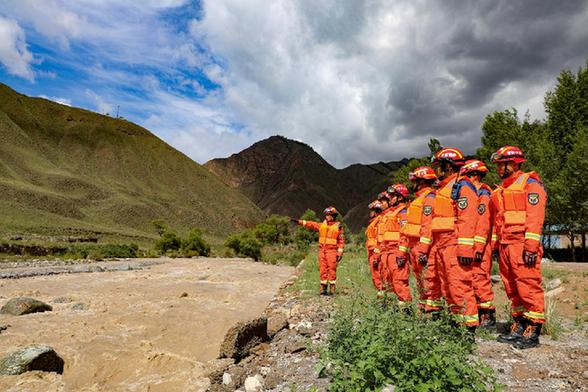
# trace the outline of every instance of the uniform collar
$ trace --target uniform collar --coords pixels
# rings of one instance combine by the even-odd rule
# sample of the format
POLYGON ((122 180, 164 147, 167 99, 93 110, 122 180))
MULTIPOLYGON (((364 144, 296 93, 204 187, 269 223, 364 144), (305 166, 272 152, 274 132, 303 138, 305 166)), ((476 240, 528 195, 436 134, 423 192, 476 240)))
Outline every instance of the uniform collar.
POLYGON ((425 187, 416 192, 416 196, 418 197, 426 193, 430 193, 432 190, 432 188, 430 187, 425 187))
POLYGON ((519 170, 511 175, 511 176, 503 180, 502 185, 502 187, 506 188, 513 184, 520 176, 524 174, 523 172, 519 170))
POLYGON ((439 188, 441 188, 445 187, 448 183, 457 178, 457 173, 454 173, 454 174, 440 181, 439 188))

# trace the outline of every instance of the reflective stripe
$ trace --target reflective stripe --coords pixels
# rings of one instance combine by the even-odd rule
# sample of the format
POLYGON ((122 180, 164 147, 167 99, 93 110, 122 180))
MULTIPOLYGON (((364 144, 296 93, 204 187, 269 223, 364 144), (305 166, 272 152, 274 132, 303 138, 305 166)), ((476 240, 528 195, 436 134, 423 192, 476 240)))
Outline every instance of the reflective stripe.
POLYGON ((302 225, 306 225, 307 221, 305 220, 300 221, 302 222, 302 225))
POLYGON ((486 244, 486 238, 482 236, 475 236, 474 239, 475 242, 483 244, 486 244))
POLYGON ((399 246, 399 251, 405 253, 407 253, 409 251, 408 247, 404 246, 399 246))
POLYGON ((541 237, 541 235, 536 233, 528 232, 526 232, 525 235, 525 239, 529 239, 533 240, 540 241, 541 237))
POLYGON ((498 237, 497 234, 492 234, 491 239, 493 241, 497 241, 498 237))
POLYGON ((494 303, 491 301, 487 301, 489 302, 483 302, 478 304, 478 306, 479 308, 488 309, 494 308, 494 303))
POLYGON ((427 306, 434 307, 441 307, 442 305, 442 301, 440 300, 421 300, 420 302, 425 305, 427 306))
POLYGON ((328 280, 322 280, 321 279, 320 284, 327 284, 328 282, 328 280))
POLYGON ((338 248, 337 251, 339 253, 343 253, 343 248, 338 248))
POLYGON ((479 325, 479 318, 477 314, 475 315, 465 315, 464 318, 464 323, 469 326, 479 325))
POLYGON ((458 245, 474 245, 474 238, 471 238, 459 237, 457 241, 458 245))
POLYGON ((420 242, 428 245, 432 243, 432 239, 425 237, 420 237, 420 242))
POLYGON ((329 281, 330 284, 336 284, 336 280, 331 280, 333 281, 329 281))
POLYGON ((512 307, 511 311, 514 312, 522 312, 526 310, 527 309, 523 306, 519 306, 515 307, 512 307))
POLYGON ((536 312, 532 312, 528 311, 530 312, 524 312, 524 315, 529 318, 536 319, 544 320, 545 318, 545 314, 543 313, 536 312))

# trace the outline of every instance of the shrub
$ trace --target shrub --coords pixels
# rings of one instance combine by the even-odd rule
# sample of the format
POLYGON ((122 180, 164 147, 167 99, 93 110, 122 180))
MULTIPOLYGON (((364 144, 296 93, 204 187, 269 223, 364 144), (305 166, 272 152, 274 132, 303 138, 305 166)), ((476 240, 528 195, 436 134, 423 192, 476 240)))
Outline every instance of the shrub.
POLYGON ((203 239, 201 230, 194 228, 189 232, 187 239, 182 240, 181 248, 184 255, 189 257, 194 256, 209 256, 211 249, 210 245, 203 239))
POLYGON ((405 312, 393 306, 383 310, 380 303, 357 296, 354 301, 340 307, 334 318, 330 331, 328 343, 322 350, 322 364, 331 363, 330 370, 324 365, 317 370, 328 373, 332 378, 331 391, 359 391, 376 390, 385 385, 396 385, 396 391, 483 391, 499 389, 492 371, 480 361, 471 357, 474 345, 466 336, 465 330, 451 327, 450 316, 446 314, 440 321, 432 321, 419 314, 414 308, 411 312, 405 312))
POLYGON ((265 222, 255 227, 254 232, 257 239, 258 239, 265 244, 286 244, 291 242, 289 218, 273 214, 265 222))
POLYGON ((160 254, 164 254, 169 251, 176 251, 180 249, 182 244, 181 238, 174 232, 170 231, 165 231, 161 236, 159 240, 155 243, 155 248, 160 254))
MULTIPOLYGON (((298 227, 295 232, 295 242, 300 245, 308 245, 318 240, 318 233, 304 228, 302 227, 298 227)), ((304 220, 309 220, 318 221, 318 217, 315 211, 311 210, 312 209, 307 209, 301 216, 299 219, 304 220)))
POLYGON ((247 230, 240 233, 229 236, 225 242, 225 246, 226 246, 233 250, 237 255, 245 257, 250 257, 257 261, 261 258, 261 250, 263 246, 262 242, 258 240, 255 234, 252 230, 247 230))

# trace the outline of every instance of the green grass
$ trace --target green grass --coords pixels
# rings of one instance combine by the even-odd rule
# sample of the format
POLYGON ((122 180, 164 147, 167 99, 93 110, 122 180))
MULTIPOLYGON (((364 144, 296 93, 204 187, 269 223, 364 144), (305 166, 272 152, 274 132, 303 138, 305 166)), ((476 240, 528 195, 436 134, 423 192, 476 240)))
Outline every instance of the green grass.
POLYGON ((150 222, 155 219, 163 219, 173 230, 186 231, 192 227, 200 227, 206 234, 223 236, 238 229, 249 227, 261 221, 263 214, 249 199, 224 184, 207 170, 144 129, 127 121, 57 104, 47 100, 22 96, 0 83, 0 216, 0 237, 15 234, 31 233, 49 235, 93 235, 113 241, 151 242, 158 237, 150 222))

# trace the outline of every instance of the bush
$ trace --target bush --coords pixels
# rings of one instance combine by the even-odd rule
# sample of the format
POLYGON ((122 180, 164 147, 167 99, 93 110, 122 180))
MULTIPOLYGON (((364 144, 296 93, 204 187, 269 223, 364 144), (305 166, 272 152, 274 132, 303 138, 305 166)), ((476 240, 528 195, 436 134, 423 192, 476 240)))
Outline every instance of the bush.
POLYGON ((332 378, 331 391, 359 391, 376 390, 385 385, 396 385, 396 391, 483 391, 500 389, 491 370, 479 360, 472 359, 471 354, 475 344, 465 336, 465 330, 451 327, 450 316, 446 314, 440 321, 432 321, 419 314, 414 308, 412 312, 405 312, 393 306, 383 310, 381 304, 358 296, 354 301, 339 309, 330 330, 327 346, 323 348, 322 363, 331 363, 330 370, 321 365, 320 372, 327 372, 332 378))
POLYGON ((226 241, 225 245, 234 251, 237 255, 245 257, 250 257, 257 261, 261 258, 261 250, 263 246, 262 242, 257 239, 254 232, 250 230, 247 230, 240 233, 229 236, 226 241))
POLYGON ((266 246, 262 248, 262 253, 261 258, 262 260, 271 264, 281 264, 293 266, 297 266, 306 256, 308 252, 308 247, 302 247, 292 244, 286 245, 266 246))
POLYGON ((131 243, 133 244, 117 244, 85 245, 71 245, 60 255, 66 258, 73 259, 84 259, 86 258, 98 260, 108 258, 136 258, 139 248, 137 244, 131 243))
MULTIPOLYGON (((297 244, 307 246, 312 243, 318 241, 318 233, 314 231, 309 230, 302 227, 298 227, 295 232, 295 241, 297 244)), ((302 220, 309 220, 318 221, 318 217, 315 211, 311 210, 312 209, 307 209, 301 216, 299 219, 302 220)))
POLYGON ((255 237, 264 244, 286 244, 291 242, 289 218, 277 215, 272 215, 263 223, 258 225, 254 230, 255 237))
POLYGON ((210 245, 204 240, 202 236, 202 232, 197 228, 193 228, 189 233, 187 238, 181 241, 181 249, 185 257, 200 256, 209 256, 211 249, 210 245))
POLYGON ((160 254, 164 254, 170 251, 176 251, 180 249, 182 244, 181 238, 174 232, 170 231, 165 231, 161 236, 159 240, 155 243, 155 248, 160 254))

